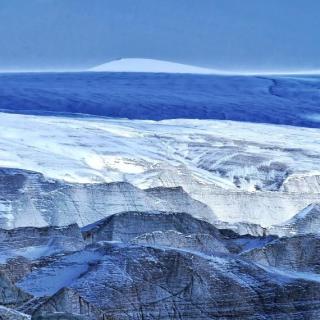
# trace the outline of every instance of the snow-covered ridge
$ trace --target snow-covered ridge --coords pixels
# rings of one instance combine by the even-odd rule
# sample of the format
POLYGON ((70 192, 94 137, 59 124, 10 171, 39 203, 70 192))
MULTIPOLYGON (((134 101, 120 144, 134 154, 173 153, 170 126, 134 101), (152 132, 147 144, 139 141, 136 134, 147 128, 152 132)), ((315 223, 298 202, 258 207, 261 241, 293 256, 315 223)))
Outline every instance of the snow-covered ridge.
POLYGON ((179 73, 202 74, 223 74, 223 72, 217 70, 206 68, 189 65, 167 61, 153 59, 131 58, 124 59, 120 59, 111 61, 104 64, 99 65, 90 69, 89 71, 114 72, 139 72, 162 73, 179 73))

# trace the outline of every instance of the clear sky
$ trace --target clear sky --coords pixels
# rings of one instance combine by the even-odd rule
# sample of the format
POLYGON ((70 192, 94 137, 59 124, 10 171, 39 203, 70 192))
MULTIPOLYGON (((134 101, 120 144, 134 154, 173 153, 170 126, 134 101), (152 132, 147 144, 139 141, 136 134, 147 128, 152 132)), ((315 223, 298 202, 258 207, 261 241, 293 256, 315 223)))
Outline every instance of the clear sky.
POLYGON ((115 58, 130 57, 155 58, 215 68, 233 70, 287 70, 320 69, 320 0, 0 0, 0 70, 53 69, 80 69, 92 67, 115 58))

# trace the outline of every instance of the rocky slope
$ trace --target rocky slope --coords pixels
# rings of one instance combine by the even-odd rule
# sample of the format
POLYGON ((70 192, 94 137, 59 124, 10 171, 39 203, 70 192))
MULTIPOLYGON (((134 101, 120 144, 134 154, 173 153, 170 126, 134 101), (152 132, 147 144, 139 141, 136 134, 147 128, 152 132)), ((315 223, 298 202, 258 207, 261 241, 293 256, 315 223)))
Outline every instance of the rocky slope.
MULTIPOLYGON (((77 314, 84 314, 93 319, 141 319, 145 318, 174 319, 228 319, 232 318, 249 319, 264 319, 268 317, 275 319, 294 319, 315 317, 319 312, 319 283, 300 279, 294 279, 263 270, 255 265, 234 257, 222 255, 211 257, 177 250, 146 247, 110 246, 98 248, 101 256, 97 262, 91 264, 87 271, 42 303, 33 314, 62 311, 77 314)), ((38 281, 36 287, 30 287, 36 275, 31 275, 20 285, 30 292, 41 296, 47 294, 44 282, 46 277, 38 281)), ((63 277, 63 270, 59 276, 63 277)))
POLYGON ((48 227, 38 228, 30 227, 7 230, 0 229, 0 270, 4 270, 8 271, 10 276, 14 276, 16 278, 28 271, 30 266, 27 260, 36 260, 40 258, 68 252, 77 251, 84 248, 84 242, 78 226, 76 225, 71 225, 66 227, 48 227))
POLYGON ((7 229, 28 226, 39 227, 51 225, 56 226, 64 226, 74 223, 83 226, 115 213, 133 210, 143 211, 158 210, 176 212, 186 212, 212 221, 216 219, 214 213, 205 205, 193 199, 180 188, 144 191, 124 182, 95 184, 72 184, 61 181, 46 178, 38 173, 14 169, 1 169, 0 174, 0 226, 7 229))
POLYGON ((33 227, 29 227, 6 230, 0 229, 1 243, 1 250, 0 271, 4 274, 14 283, 20 280, 27 274, 33 270, 44 266, 55 261, 57 257, 84 249, 85 243, 79 227, 74 224, 63 227, 45 227, 39 228, 33 227))
POLYGON ((243 222, 239 222, 229 223, 224 221, 218 220, 214 222, 213 221, 214 226, 220 229, 225 229, 232 230, 238 234, 241 235, 252 235, 257 237, 261 236, 265 236, 267 233, 268 228, 263 228, 261 225, 257 224, 243 222))
POLYGON ((32 315, 32 319, 78 319, 87 320, 124 319, 262 319, 314 319, 320 311, 319 306, 320 279, 317 268, 317 237, 306 235, 303 239, 240 235, 231 230, 217 228, 209 223, 185 213, 152 211, 146 212, 131 211, 116 214, 82 228, 82 235, 87 244, 85 248, 76 225, 66 227, 22 228, 0 231, 4 242, 12 242, 11 248, 17 248, 17 254, 0 266, 3 295, 1 303, 25 314, 32 315), (48 237, 60 239, 62 252, 50 250, 35 257, 21 257, 19 250, 26 245, 30 247, 46 242, 48 237), (258 254, 278 243, 282 245, 269 254, 280 256, 284 251, 283 259, 273 264, 264 263, 258 254), (70 244, 63 248, 65 238, 69 238, 70 244), (309 250, 307 256, 302 256, 303 249, 309 250), (299 272, 298 276, 289 272, 299 272), (290 263, 284 264, 287 258, 290 263))
POLYGON ((1 306, 0 307, 0 319, 7 320, 31 320, 31 316, 29 315, 23 314, 12 309, 1 306))
POLYGON ((16 287, 16 286, 7 276, 4 272, 0 272, 0 306, 13 307, 19 306, 21 304, 29 300, 32 296, 20 289, 16 287))
POLYGON ((193 198, 180 187, 172 187, 168 188, 160 187, 142 190, 126 182, 89 184, 69 183, 59 180, 49 179, 38 173, 15 169, 0 169, 0 227, 8 229, 29 226, 68 225, 74 223, 83 226, 115 213, 126 211, 155 211, 187 212, 196 217, 215 223, 218 218, 229 223, 231 228, 240 233, 263 234, 263 229, 256 224, 268 227, 275 223, 282 222, 292 217, 292 212, 297 212, 309 204, 318 201, 320 193, 308 193, 304 194, 277 192, 250 192, 228 191, 206 185, 200 185, 192 192, 193 198))
POLYGON ((82 228, 82 232, 85 240, 89 243, 94 243, 100 241, 118 241, 127 243, 133 239, 142 235, 156 231, 161 231, 163 232, 172 230, 186 235, 191 234, 206 234, 213 235, 218 239, 222 237, 220 231, 209 223, 205 221, 197 219, 186 213, 178 213, 154 211, 144 212, 130 211, 114 215, 82 228))
POLYGON ((288 238, 284 237, 273 241, 260 248, 255 248, 241 254, 249 259, 263 265, 280 268, 284 270, 289 270, 303 272, 320 273, 320 260, 319 256, 320 244, 320 235, 301 235, 288 238))
POLYGON ((290 236, 298 234, 306 234, 311 233, 316 234, 320 234, 320 203, 313 203, 308 206, 299 212, 293 217, 287 221, 281 224, 272 226, 269 230, 269 233, 273 234, 277 234, 281 236, 290 236))
POLYGON ((172 230, 168 230, 166 231, 155 231, 150 233, 146 233, 140 236, 133 238, 130 242, 133 244, 148 246, 163 247, 174 248, 193 252, 197 252, 202 253, 208 255, 213 255, 219 252, 226 253, 230 253, 223 241, 209 234, 203 234, 199 233, 195 234, 185 234, 172 230))

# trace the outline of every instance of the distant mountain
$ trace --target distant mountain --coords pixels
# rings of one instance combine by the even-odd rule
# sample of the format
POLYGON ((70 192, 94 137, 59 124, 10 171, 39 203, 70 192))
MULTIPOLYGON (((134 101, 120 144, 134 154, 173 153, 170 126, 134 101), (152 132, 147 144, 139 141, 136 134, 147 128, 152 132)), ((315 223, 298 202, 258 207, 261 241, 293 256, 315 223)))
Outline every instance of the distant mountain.
POLYGON ((111 72, 140 72, 163 73, 179 73, 202 74, 221 74, 224 72, 216 70, 189 65, 167 61, 151 59, 133 58, 127 58, 125 59, 120 59, 111 61, 104 64, 99 65, 90 69, 90 71, 111 72))

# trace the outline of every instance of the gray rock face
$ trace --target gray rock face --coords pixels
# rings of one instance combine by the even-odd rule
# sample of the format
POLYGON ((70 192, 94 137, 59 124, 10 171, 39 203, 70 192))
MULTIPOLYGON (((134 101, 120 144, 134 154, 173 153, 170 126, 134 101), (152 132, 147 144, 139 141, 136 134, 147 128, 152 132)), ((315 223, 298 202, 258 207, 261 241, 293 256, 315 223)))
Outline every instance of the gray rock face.
POLYGON ((229 229, 219 229, 205 221, 184 213, 156 212, 124 212, 119 214, 113 215, 94 224, 82 228, 82 232, 86 242, 90 244, 102 241, 114 241, 147 245, 164 246, 179 248, 193 248, 200 252, 222 252, 231 251, 235 253, 262 246, 276 238, 271 236, 268 237, 242 236, 229 229))
POLYGON ((270 228, 269 231, 270 234, 277 234, 281 236, 290 236, 298 234, 307 234, 309 233, 320 234, 320 203, 311 204, 294 216, 294 217, 280 225, 275 225, 270 228))
MULTIPOLYGON (((93 319, 226 319, 234 318, 239 319, 288 319, 315 318, 319 314, 320 306, 317 302, 319 298, 320 283, 310 281, 294 279, 268 272, 250 263, 229 255, 221 255, 213 257, 175 250, 146 247, 109 245, 98 249, 102 256, 91 267, 45 301, 35 310, 34 315, 46 312, 65 312, 85 315, 93 319)), ((60 272, 56 277, 63 277, 63 268, 60 272)), ((34 292, 30 287, 29 292, 34 292)))
POLYGON ((238 234, 241 235, 250 235, 259 237, 260 236, 265 236, 267 232, 267 229, 257 224, 248 223, 242 222, 234 223, 230 223, 218 220, 212 224, 219 229, 227 229, 232 230, 238 234))
POLYGON ((93 243, 99 241, 113 241, 130 242, 132 239, 144 234, 156 231, 166 231, 173 230, 186 235, 199 233, 200 234, 208 234, 214 236, 218 239, 221 238, 219 230, 207 222, 202 220, 197 219, 190 215, 185 213, 151 211, 147 212, 141 212, 136 211, 132 212, 125 212, 113 215, 88 226, 82 228, 83 235, 88 243, 93 243))
POLYGON ((18 305, 26 301, 31 298, 31 296, 15 286, 15 284, 2 272, 0 272, 0 305, 11 307, 13 307, 18 305))
POLYGON ((247 258, 262 265, 280 268, 284 270, 288 270, 304 272, 320 273, 320 258, 319 254, 320 250, 320 236, 316 235, 300 235, 287 238, 280 238, 271 242, 260 248, 255 248, 242 254, 242 256, 247 258))
MULTIPOLYGON (((30 227, 7 230, 0 229, 0 271, 7 280, 5 287, 7 287, 6 291, 12 290, 12 302, 19 305, 25 300, 15 298, 18 293, 14 293, 19 290, 15 287, 15 283, 20 280, 32 271, 42 267, 54 261, 56 257, 75 251, 83 249, 85 245, 78 225, 71 225, 66 227, 52 227, 34 228, 30 227)), ((10 295, 6 294, 7 298, 10 295)))
POLYGON ((0 229, 0 263, 6 263, 7 259, 19 257, 20 256, 30 260, 34 260, 46 256, 73 251, 81 250, 84 246, 84 242, 79 228, 76 224, 64 227, 48 227, 38 228, 28 227, 9 230, 0 229))
POLYGON ((258 192, 251 192, 226 190, 210 185, 200 184, 185 192, 180 188, 166 188, 160 187, 142 190, 126 182, 89 184, 69 183, 57 180, 47 179, 39 173, 15 169, 0 169, 0 227, 7 229, 29 226, 41 227, 51 225, 63 226, 76 223, 82 227, 112 214, 127 211, 160 211, 185 212, 213 223, 218 219, 234 224, 239 224, 238 229, 255 234, 262 229, 247 227, 259 224, 263 227, 269 227, 274 224, 288 220, 297 212, 309 204, 320 200, 320 193, 297 193, 262 191, 258 192))
POLYGON ((1 306, 0 307, 0 319, 3 320, 31 320, 31 316, 18 312, 15 310, 1 306))
POLYGON ((225 253, 229 253, 229 251, 226 247, 223 242, 208 234, 197 234, 185 235, 176 231, 170 230, 168 231, 155 231, 151 233, 144 234, 135 238, 130 242, 133 244, 139 244, 137 245, 168 247, 180 249, 189 251, 202 253, 208 255, 213 255, 218 252, 225 253))
POLYGON ((236 235, 230 235, 228 234, 228 230, 222 230, 224 234, 227 231, 227 234, 224 240, 224 243, 230 252, 235 254, 239 254, 257 248, 261 248, 265 246, 269 243, 273 241, 279 237, 275 236, 272 236, 256 237, 249 235, 244 235, 240 236, 236 235))
POLYGON ((88 317, 80 315, 71 314, 69 313, 58 312, 54 313, 46 313, 43 315, 35 315, 33 318, 32 316, 32 320, 88 320, 88 317))
POLYGON ((151 195, 165 201, 169 203, 174 203, 176 206, 176 210, 168 210, 166 211, 179 212, 179 209, 184 208, 183 212, 192 213, 194 217, 200 218, 204 218, 211 223, 216 220, 216 218, 212 211, 208 206, 203 203, 192 198, 184 191, 182 187, 174 187, 170 188, 158 187, 156 188, 146 189, 147 194, 151 195))
POLYGON ((320 193, 296 193, 267 191, 251 192, 224 190, 214 188, 209 185, 204 185, 192 191, 192 198, 204 203, 210 207, 216 215, 219 220, 226 221, 232 223, 244 222, 256 224, 260 224, 263 228, 268 228, 272 225, 282 223, 287 220, 292 218, 296 213, 312 203, 320 202, 320 193))
POLYGON ((46 266, 51 263, 52 263, 58 258, 64 255, 63 253, 59 253, 59 254, 51 256, 45 256, 41 257, 37 260, 30 260, 20 256, 8 259, 5 264, 0 264, 0 271, 4 273, 14 284, 23 278, 32 271, 42 267, 46 266))
MULTIPOLYGON (((17 307, 20 312, 32 315, 34 319, 82 319, 86 320, 125 319, 258 319, 316 319, 320 311, 320 278, 317 273, 316 265, 319 239, 306 234, 304 240, 292 242, 295 238, 256 237, 248 235, 241 236, 230 230, 218 229, 205 221, 197 219, 186 213, 156 212, 124 212, 113 215, 81 229, 89 245, 74 252, 67 252, 30 261, 22 257, 12 270, 10 279, 4 275, 2 288, 6 288, 7 305, 17 307), (253 256, 253 252, 261 252, 279 242, 283 245, 276 250, 277 257, 283 254, 284 260, 274 264, 267 264, 253 256), (308 257, 302 256, 301 252, 313 244, 314 249, 309 251, 308 257), (310 273, 309 277, 301 275, 302 271, 310 273), (290 267, 284 264, 286 258, 290 263, 290 267), (286 271, 300 272, 298 276, 286 271), (20 272, 16 278, 12 275, 20 272)), ((1 234, 3 239, 20 239, 28 233, 37 237, 60 234, 79 235, 79 230, 73 226, 66 228, 57 228, 5 230, 1 234)), ((11 259, 6 264, 12 266, 11 259)))
POLYGON ((176 212, 186 211, 186 212, 213 220, 215 219, 213 212, 207 207, 194 200, 181 190, 167 189, 168 193, 174 192, 174 196, 167 195, 165 190, 158 192, 144 191, 124 182, 104 184, 69 184, 61 181, 45 179, 41 174, 22 170, 10 169, 0 169, 0 227, 7 229, 29 226, 40 227, 49 225, 62 226, 76 223, 81 226, 87 225, 112 214, 124 211, 143 211, 158 210, 176 212))

